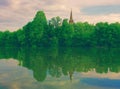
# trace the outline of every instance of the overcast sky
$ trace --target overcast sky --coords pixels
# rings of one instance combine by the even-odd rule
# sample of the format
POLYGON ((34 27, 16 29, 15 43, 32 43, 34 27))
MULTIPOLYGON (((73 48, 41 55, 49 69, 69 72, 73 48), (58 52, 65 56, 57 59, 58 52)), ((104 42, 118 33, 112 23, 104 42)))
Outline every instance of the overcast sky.
POLYGON ((10 29, 10 31, 12 31, 16 30, 20 28, 27 23, 27 22, 32 20, 35 15, 35 13, 39 10, 44 10, 48 19, 49 19, 52 17, 59 16, 63 18, 69 18, 69 16, 71 8, 72 8, 73 12, 73 17, 75 21, 87 21, 90 23, 94 23, 102 21, 105 22, 105 21, 110 22, 120 22, 120 0, 0 0, 0 31, 5 31, 6 29, 10 29))

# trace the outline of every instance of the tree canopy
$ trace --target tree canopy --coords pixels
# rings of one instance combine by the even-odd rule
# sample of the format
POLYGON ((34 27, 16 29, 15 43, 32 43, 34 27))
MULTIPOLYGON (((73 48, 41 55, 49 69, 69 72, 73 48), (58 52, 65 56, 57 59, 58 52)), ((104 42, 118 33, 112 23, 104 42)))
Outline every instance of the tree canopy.
POLYGON ((56 17, 54 17, 49 20, 47 20, 47 19, 44 12, 39 10, 33 19, 33 20, 29 22, 24 26, 20 29, 14 32, 4 31, 6 32, 0 32, 0 45, 1 47, 5 46, 12 47, 10 46, 21 47, 25 47, 23 46, 32 47, 43 47, 50 46, 48 47, 55 46, 64 46, 77 47, 75 46, 84 47, 120 47, 120 23, 116 22, 117 23, 100 22, 94 25, 95 24, 90 24, 87 22, 78 22, 71 24, 70 22, 69 24, 67 19, 63 19, 58 16, 56 17))

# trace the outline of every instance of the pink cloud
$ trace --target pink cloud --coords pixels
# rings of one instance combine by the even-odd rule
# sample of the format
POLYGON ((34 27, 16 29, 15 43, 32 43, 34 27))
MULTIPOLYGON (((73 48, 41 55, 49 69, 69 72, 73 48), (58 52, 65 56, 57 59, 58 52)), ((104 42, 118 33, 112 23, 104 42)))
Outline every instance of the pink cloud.
POLYGON ((69 18, 69 14, 72 7, 73 11, 73 15, 75 20, 78 21, 87 21, 91 23, 96 22, 103 21, 114 22, 119 21, 118 17, 120 16, 119 13, 115 14, 116 13, 111 13, 111 15, 104 15, 98 16, 92 15, 94 16, 84 15, 85 14, 81 11, 81 7, 82 8, 90 6, 105 5, 118 5, 120 4, 120 0, 98 0, 82 0, 84 1, 76 0, 44 0, 1 0, 0 3, 1 6, 2 4, 2 8, 0 8, 0 30, 4 31, 5 30, 9 28, 10 28, 11 31, 16 30, 20 28, 24 25, 29 21, 31 21, 35 14, 38 10, 44 10, 48 19, 52 18, 50 17, 59 16, 65 18, 69 18), (8 2, 9 1, 9 5, 7 4, 8 2), (94 20, 92 19, 95 18, 94 20), (4 26, 3 24, 4 22, 4 26), (106 18, 103 18, 104 17, 106 18))

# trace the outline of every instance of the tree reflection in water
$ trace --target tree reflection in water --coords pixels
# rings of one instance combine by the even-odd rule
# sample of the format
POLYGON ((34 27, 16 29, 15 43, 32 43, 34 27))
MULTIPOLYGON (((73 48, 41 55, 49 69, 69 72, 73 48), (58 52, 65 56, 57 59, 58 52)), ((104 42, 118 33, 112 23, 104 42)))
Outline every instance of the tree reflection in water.
POLYGON ((119 71, 120 73, 120 54, 119 56, 120 50, 118 49, 108 49, 98 48, 94 49, 86 48, 33 48, 0 48, 0 59, 4 59, 13 58, 19 61, 19 66, 22 66, 27 68, 33 71, 33 75, 36 80, 39 81, 44 81, 49 73, 52 77, 60 78, 62 75, 69 76, 70 78, 71 81, 73 76, 74 72, 86 72, 94 70, 98 73, 108 73, 109 71, 118 73, 119 71))

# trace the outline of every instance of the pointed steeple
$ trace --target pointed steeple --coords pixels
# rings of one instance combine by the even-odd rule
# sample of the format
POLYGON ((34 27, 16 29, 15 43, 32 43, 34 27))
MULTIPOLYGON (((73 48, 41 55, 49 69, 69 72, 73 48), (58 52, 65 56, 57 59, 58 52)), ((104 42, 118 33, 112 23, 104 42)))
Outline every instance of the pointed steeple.
POLYGON ((74 23, 72 15, 72 10, 71 8, 70 18, 69 22, 70 24, 74 23))

